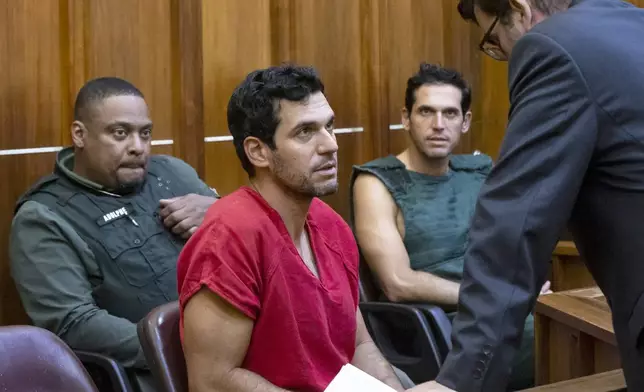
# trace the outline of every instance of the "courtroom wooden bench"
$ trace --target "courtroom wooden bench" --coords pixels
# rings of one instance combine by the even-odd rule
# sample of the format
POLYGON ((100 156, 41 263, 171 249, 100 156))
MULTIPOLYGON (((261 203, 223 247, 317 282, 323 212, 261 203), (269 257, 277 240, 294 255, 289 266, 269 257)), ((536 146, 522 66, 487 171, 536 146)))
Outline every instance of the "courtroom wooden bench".
POLYGON ((626 391, 626 385, 622 370, 619 369, 611 371, 605 372, 546 385, 541 386, 521 391, 524 392, 617 392, 626 391))

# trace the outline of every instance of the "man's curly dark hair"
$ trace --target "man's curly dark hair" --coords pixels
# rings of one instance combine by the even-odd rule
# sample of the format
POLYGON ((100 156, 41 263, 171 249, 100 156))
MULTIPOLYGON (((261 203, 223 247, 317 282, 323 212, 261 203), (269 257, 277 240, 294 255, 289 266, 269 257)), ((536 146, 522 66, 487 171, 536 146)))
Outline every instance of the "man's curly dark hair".
POLYGON ((461 102, 461 109, 463 114, 469 111, 471 104, 471 88, 459 72, 439 65, 425 63, 421 63, 418 72, 409 78, 407 82, 407 86, 405 94, 405 106, 410 115, 416 99, 415 92, 424 85, 451 85, 461 90, 462 95, 461 102))
POLYGON ((235 89, 229 101, 227 111, 227 118, 229 130, 232 136, 236 151, 244 169, 251 177, 255 175, 255 171, 245 152, 243 144, 245 139, 250 136, 256 137, 271 148, 275 148, 274 136, 280 121, 279 112, 280 112, 279 101, 285 99, 289 101, 299 102, 304 101, 311 95, 318 92, 324 93, 324 86, 314 68, 287 64, 254 71, 247 75, 243 82, 235 89))

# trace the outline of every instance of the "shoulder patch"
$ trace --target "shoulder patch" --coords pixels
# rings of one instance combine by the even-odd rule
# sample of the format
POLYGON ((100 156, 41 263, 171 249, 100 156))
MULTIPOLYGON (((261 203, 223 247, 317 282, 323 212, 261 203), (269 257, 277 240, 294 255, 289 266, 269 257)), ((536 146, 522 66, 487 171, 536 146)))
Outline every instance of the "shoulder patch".
POLYGON ((487 173, 492 169, 493 162, 490 156, 481 153, 477 151, 477 154, 462 154, 454 155, 450 157, 450 166, 453 170, 462 171, 475 171, 487 173))
POLYGON ((387 170, 388 169, 392 169, 405 168, 404 164, 397 159, 397 158, 392 155, 380 158, 368 162, 361 165, 354 165, 354 169, 360 170, 366 168, 379 168, 387 170))

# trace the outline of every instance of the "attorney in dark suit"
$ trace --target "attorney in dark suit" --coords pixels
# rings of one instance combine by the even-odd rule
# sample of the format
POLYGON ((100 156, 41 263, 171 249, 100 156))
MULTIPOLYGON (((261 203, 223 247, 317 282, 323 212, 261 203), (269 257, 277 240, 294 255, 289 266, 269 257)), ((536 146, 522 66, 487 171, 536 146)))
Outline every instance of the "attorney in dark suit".
POLYGON ((486 32, 480 45, 483 52, 498 60, 509 60, 510 102, 509 122, 498 160, 482 188, 471 228, 463 281, 459 297, 459 311, 453 325, 453 346, 436 381, 415 387, 412 391, 503 391, 507 384, 513 359, 523 331, 523 321, 534 306, 540 287, 545 281, 550 256, 566 223, 595 280, 604 293, 612 309, 614 326, 629 391, 644 391, 644 239, 644 58, 644 10, 617 0, 460 0, 459 8, 464 19, 477 23, 486 32))

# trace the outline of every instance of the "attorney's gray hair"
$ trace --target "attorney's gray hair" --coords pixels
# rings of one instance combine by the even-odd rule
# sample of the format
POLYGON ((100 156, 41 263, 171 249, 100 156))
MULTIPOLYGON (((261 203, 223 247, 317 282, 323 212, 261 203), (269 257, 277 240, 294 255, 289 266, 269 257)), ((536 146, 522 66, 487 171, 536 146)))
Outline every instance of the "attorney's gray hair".
MULTIPOLYGON (((478 24, 474 12, 474 7, 477 6, 482 11, 490 15, 499 16, 502 23, 506 22, 511 10, 510 0, 460 0, 457 7, 462 18, 467 21, 472 21, 478 24)), ((570 6, 571 0, 528 0, 533 7, 548 16, 560 11, 566 10, 570 6)))

